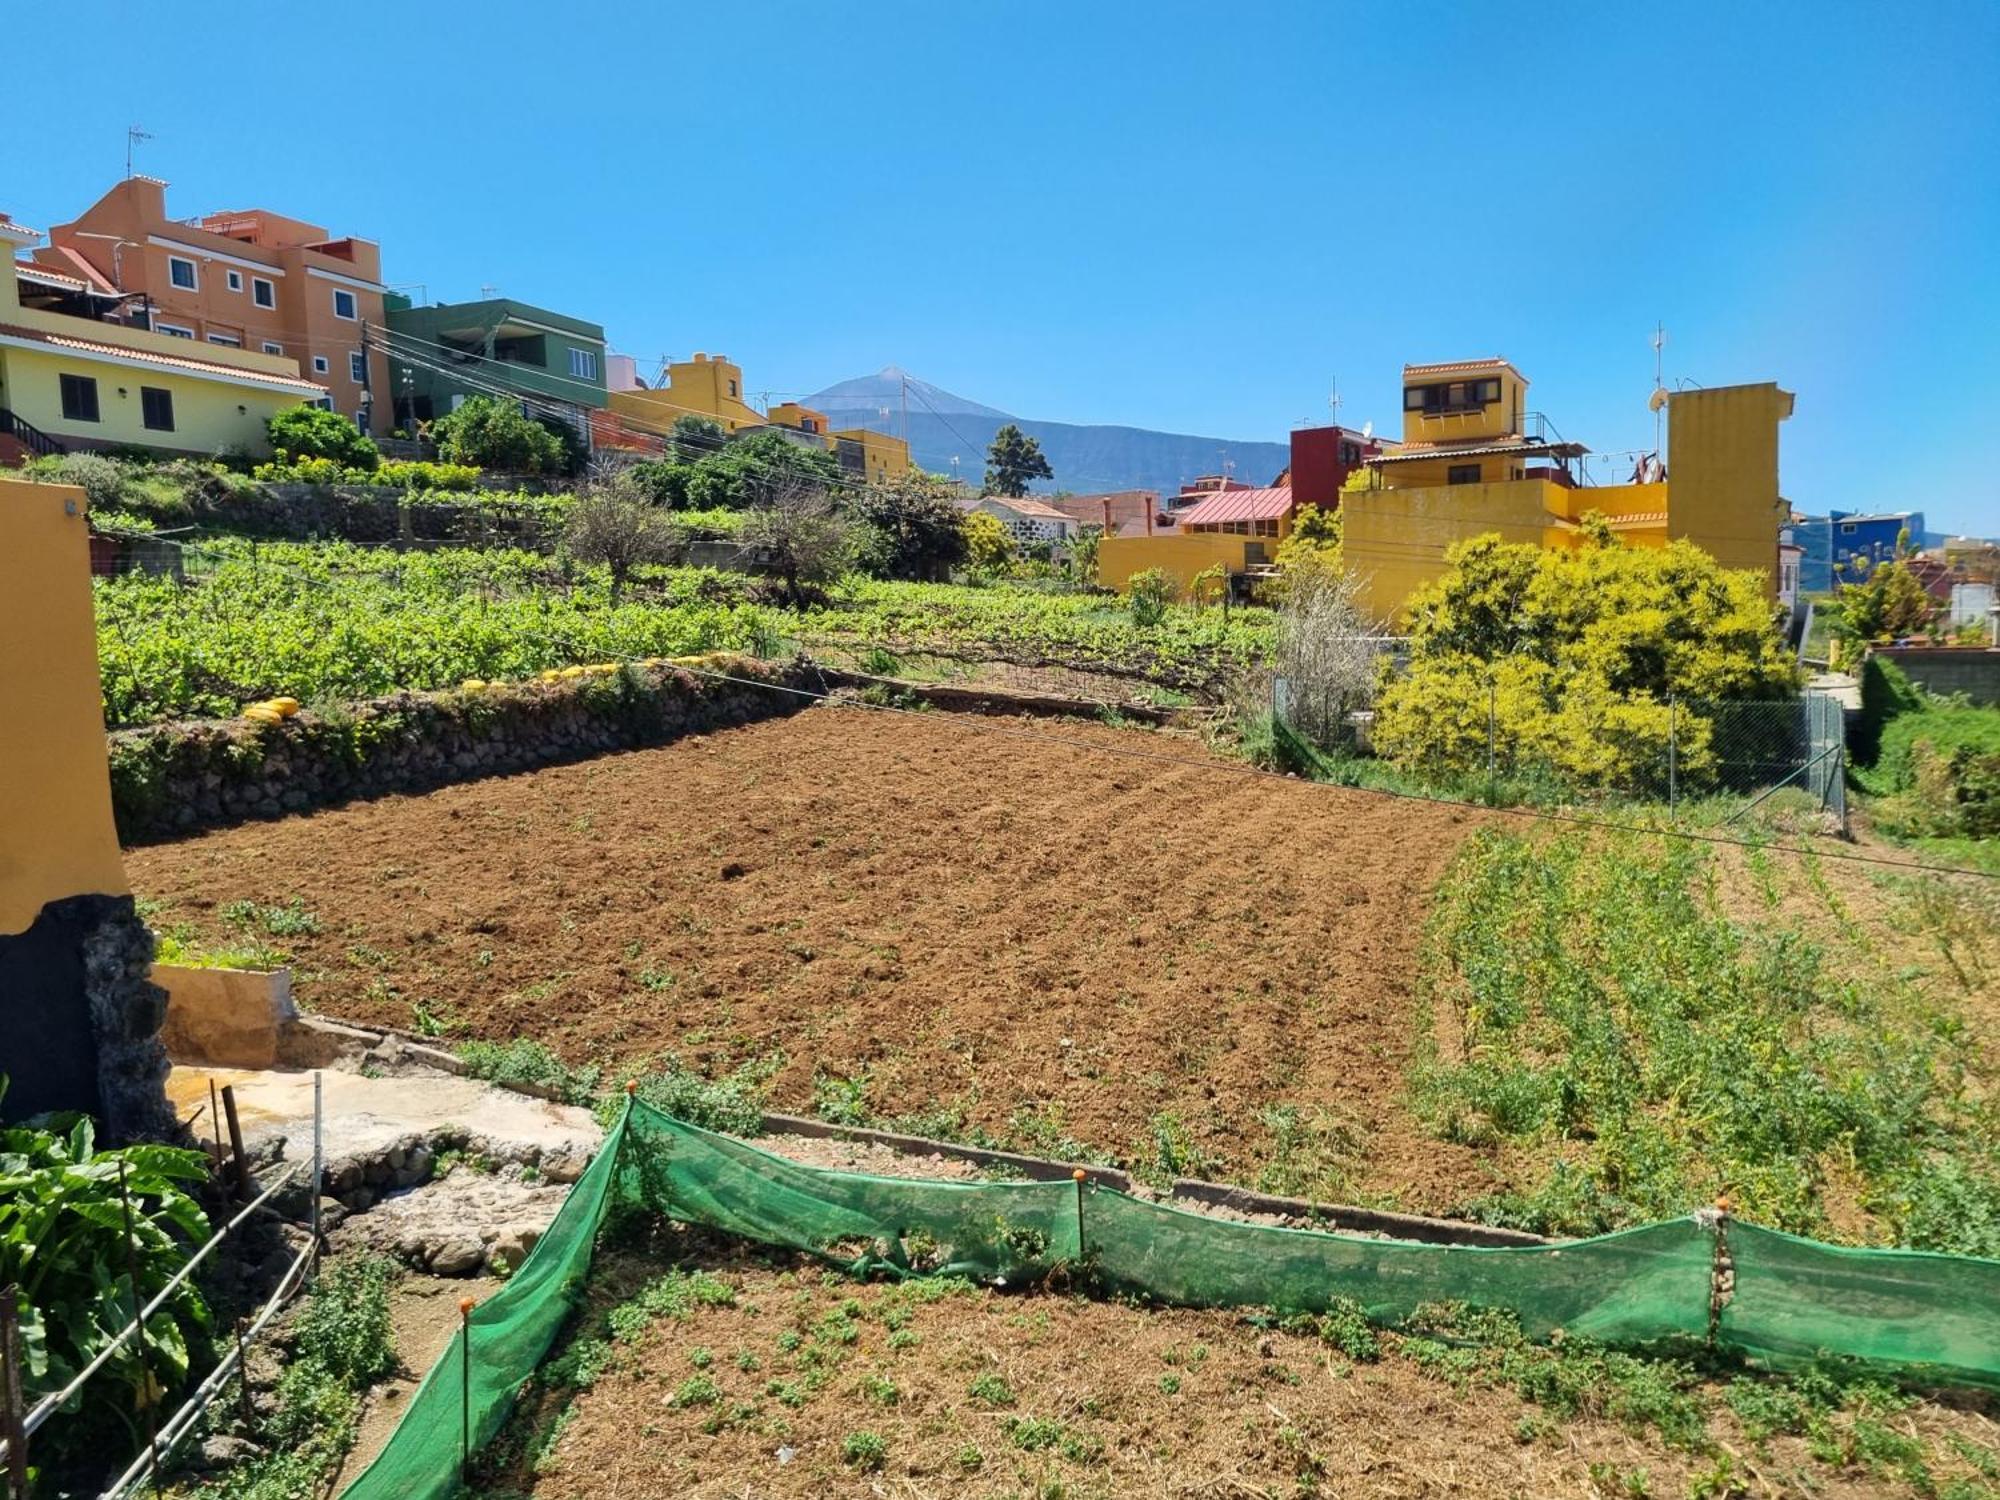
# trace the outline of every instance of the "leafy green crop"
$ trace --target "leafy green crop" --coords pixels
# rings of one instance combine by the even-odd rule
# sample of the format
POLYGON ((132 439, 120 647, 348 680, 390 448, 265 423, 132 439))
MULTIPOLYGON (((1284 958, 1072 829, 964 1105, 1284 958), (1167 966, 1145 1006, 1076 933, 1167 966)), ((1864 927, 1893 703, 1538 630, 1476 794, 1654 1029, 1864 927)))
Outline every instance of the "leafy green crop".
MULTIPOLYGON (((0 1285, 16 1283, 22 1288, 27 1398, 30 1403, 68 1383, 181 1268, 192 1246, 207 1238, 210 1225, 188 1188, 206 1179, 209 1167, 200 1153, 153 1144, 99 1152, 87 1116, 50 1116, 47 1129, 26 1125, 0 1128, 0 1285), (121 1167, 131 1202, 132 1232, 128 1243, 120 1186, 121 1167), (130 1271, 136 1259, 136 1297, 130 1271)), ((210 1318, 206 1305, 191 1285, 183 1285, 147 1322, 144 1351, 132 1340, 84 1388, 81 1413, 49 1428, 48 1443, 57 1455, 82 1449, 115 1412, 126 1421, 185 1381, 210 1318)))

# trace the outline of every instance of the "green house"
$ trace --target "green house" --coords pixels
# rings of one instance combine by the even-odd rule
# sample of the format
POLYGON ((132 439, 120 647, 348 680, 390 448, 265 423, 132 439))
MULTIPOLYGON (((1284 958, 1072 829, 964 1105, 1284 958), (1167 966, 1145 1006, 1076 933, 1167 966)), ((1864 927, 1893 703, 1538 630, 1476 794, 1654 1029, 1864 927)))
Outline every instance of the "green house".
POLYGON ((528 415, 564 419, 588 442, 591 411, 606 407, 605 365, 606 345, 602 326, 507 298, 418 306, 393 292, 384 300, 396 427, 412 432, 478 394, 518 397, 528 415))

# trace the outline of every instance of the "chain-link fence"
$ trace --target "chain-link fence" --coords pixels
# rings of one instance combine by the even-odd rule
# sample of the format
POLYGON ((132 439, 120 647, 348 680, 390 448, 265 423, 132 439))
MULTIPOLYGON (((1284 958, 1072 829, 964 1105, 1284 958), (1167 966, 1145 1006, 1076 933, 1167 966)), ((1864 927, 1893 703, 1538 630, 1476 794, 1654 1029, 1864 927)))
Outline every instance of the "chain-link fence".
MULTIPOLYGON (((1278 675, 1272 681, 1272 716, 1282 731, 1358 781, 1367 763, 1402 776, 1410 790, 1456 799, 1471 795, 1496 800, 1557 803, 1635 801, 1664 805, 1674 819, 1730 823, 1757 812, 1803 815, 1847 828, 1845 716, 1838 699, 1819 693, 1771 701, 1671 699, 1657 702, 1568 705, 1560 713, 1521 712, 1521 701, 1497 682, 1475 685, 1429 707, 1419 728, 1409 722, 1419 711, 1405 707, 1400 724, 1379 723, 1370 693, 1334 685, 1357 680, 1351 675, 1308 684, 1278 675)), ((1401 665, 1394 641, 1377 647, 1392 678, 1401 665)))

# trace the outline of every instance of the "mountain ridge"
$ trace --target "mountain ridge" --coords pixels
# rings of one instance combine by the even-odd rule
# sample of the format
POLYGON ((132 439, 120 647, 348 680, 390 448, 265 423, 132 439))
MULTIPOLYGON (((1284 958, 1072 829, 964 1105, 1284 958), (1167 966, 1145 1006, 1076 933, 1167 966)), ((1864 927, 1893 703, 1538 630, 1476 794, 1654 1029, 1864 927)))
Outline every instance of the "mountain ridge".
POLYGON ((1227 461, 1232 475, 1253 484, 1267 484, 1290 462, 1287 443, 1240 441, 1115 424, 1079 424, 1019 417, 946 390, 892 365, 876 373, 840 381, 803 400, 804 406, 824 412, 836 427, 861 427, 897 436, 905 436, 905 380, 907 385, 907 433, 913 461, 923 468, 976 482, 983 476, 986 451, 999 427, 1011 422, 1039 442, 1055 476, 1032 486, 1036 493, 1085 493, 1142 488, 1170 495, 1197 475, 1217 473, 1227 461))

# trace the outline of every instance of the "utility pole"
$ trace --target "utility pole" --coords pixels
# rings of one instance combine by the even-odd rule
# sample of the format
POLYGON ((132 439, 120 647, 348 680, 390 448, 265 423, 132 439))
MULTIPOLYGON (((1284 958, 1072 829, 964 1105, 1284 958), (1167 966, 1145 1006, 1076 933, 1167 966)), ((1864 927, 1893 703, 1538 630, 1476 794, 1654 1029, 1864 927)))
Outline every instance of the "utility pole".
POLYGON ((907 446, 910 441, 910 432, 908 424, 908 377, 903 373, 900 377, 903 439, 907 446))
POLYGON ((153 139, 153 135, 136 124, 128 126, 125 171, 125 177, 129 180, 134 174, 134 149, 139 143, 153 139))
POLYGON ((362 342, 362 390, 358 405, 358 429, 363 436, 368 435, 372 410, 371 353, 369 323, 364 319, 361 326, 362 342))

